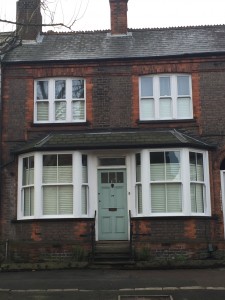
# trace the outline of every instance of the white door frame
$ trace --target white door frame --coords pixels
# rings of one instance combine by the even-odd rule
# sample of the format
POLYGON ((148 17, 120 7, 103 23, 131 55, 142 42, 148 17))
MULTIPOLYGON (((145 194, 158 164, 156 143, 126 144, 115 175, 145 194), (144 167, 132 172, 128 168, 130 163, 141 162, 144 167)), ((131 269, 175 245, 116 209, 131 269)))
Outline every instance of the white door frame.
POLYGON ((221 176, 221 186, 222 202, 222 206, 221 208, 223 213, 223 217, 224 231, 224 239, 225 237, 225 170, 221 170, 220 172, 221 176))

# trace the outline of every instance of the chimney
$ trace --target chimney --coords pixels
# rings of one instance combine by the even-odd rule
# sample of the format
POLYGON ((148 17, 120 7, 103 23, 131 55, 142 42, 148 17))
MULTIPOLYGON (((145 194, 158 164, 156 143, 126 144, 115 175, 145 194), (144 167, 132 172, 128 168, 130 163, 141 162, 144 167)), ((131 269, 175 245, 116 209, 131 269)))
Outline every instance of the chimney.
POLYGON ((18 24, 16 28, 17 35, 23 40, 35 40, 40 32, 42 31, 42 25, 41 27, 42 22, 41 7, 40 0, 21 0, 17 1, 17 7, 16 20, 18 24), (25 25, 20 25, 23 24, 25 25))
POLYGON ((110 1, 111 19, 111 34, 114 35, 122 35, 127 34, 127 4, 128 0, 108 0, 110 1))

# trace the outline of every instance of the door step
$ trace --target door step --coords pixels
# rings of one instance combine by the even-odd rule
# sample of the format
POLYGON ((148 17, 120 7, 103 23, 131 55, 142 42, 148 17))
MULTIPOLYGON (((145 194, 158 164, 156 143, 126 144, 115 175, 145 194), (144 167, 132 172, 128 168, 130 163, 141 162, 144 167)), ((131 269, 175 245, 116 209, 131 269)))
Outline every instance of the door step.
POLYGON ((91 266, 94 267, 119 267, 130 266, 134 264, 134 262, 131 251, 130 250, 130 245, 129 241, 97 241, 95 247, 95 252, 92 261, 91 266))

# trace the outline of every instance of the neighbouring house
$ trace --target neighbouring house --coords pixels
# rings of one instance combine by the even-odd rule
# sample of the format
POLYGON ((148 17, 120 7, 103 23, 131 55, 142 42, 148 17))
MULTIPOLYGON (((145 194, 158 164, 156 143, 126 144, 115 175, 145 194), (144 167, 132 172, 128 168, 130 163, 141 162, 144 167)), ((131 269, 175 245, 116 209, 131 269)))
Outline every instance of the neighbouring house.
POLYGON ((6 53, 2 60, 2 145, 1 200, 0 209, 1 241, 8 241, 10 259, 24 261, 69 256, 78 245, 90 253, 93 245, 103 241, 129 241, 136 254, 147 250, 152 258, 190 258, 225 257, 225 238, 224 234, 225 218, 225 101, 225 25, 146 29, 128 29, 127 24, 127 14, 128 0, 109 0, 111 16, 111 29, 106 31, 75 32, 69 33, 41 32, 40 0, 18 0, 17 5, 17 37, 21 43, 14 49, 6 53), (21 26, 31 20, 36 26, 21 26))

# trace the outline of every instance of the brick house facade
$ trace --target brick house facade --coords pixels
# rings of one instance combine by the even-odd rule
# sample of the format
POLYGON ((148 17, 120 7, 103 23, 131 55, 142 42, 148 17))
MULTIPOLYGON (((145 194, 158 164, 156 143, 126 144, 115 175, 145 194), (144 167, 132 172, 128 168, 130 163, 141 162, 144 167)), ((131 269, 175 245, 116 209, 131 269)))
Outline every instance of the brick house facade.
MULTIPOLYGON (((6 54, 2 60, 2 163, 0 220, 2 241, 9 241, 11 258, 15 260, 41 260, 51 255, 69 255, 76 246, 82 246, 90 253, 93 228, 95 228, 95 241, 108 240, 132 240, 136 253, 147 248, 152 257, 176 258, 181 255, 187 258, 207 258, 211 252, 218 257, 224 255, 225 245, 224 241, 225 177, 225 126, 224 109, 225 87, 225 26, 205 26, 177 28, 132 30, 127 28, 127 0, 110 0, 111 16, 111 31, 64 33, 38 33, 37 40, 33 37, 29 27, 25 30, 17 28, 18 37, 22 38, 21 45, 6 54)), ((27 1, 35 6, 26 6, 26 1, 17 1, 17 16, 28 16, 24 12, 39 7, 39 1, 27 1)), ((37 19, 31 22, 39 24, 41 19, 40 10, 35 10, 37 19)))

